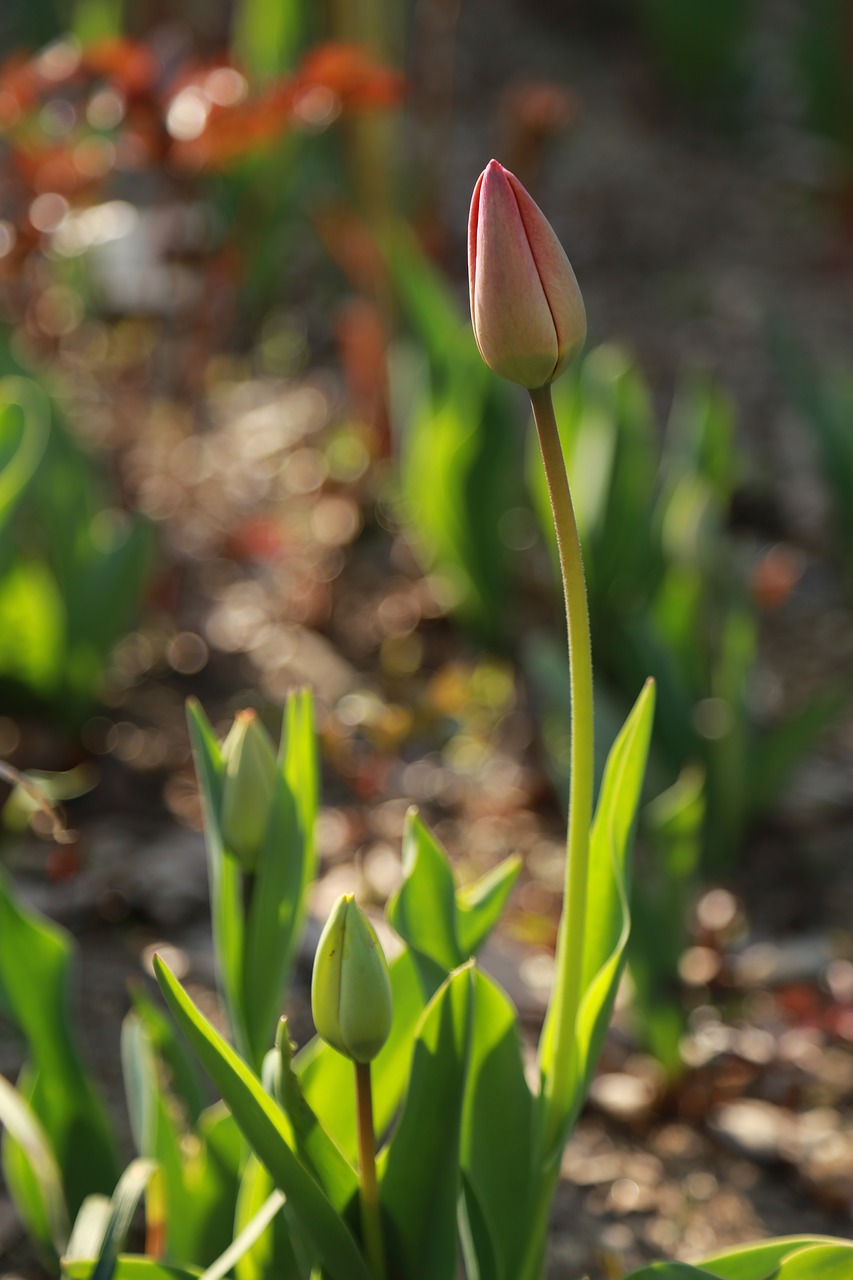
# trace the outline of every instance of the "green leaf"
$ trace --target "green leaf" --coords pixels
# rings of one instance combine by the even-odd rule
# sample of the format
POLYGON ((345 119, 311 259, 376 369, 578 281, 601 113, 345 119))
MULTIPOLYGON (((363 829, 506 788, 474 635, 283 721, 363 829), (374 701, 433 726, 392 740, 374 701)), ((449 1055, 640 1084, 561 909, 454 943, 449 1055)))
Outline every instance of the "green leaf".
POLYGON ((68 1264, 72 1261, 97 1258, 101 1251, 111 1215, 111 1202, 108 1197, 100 1195, 91 1195, 84 1201, 77 1216, 62 1260, 63 1270, 67 1270, 68 1264))
POLYGON ((356 1243, 324 1192, 294 1154, 295 1140, 290 1123, 243 1061, 195 1007, 179 983, 159 957, 154 958, 155 971, 165 998, 183 1033, 232 1112, 237 1123, 252 1148, 268 1169, 288 1200, 313 1247, 333 1280, 370 1280, 370 1274, 356 1243))
POLYGON ((17 1202, 29 1230, 42 1246, 60 1256, 68 1241, 69 1223, 60 1174, 47 1136, 38 1119, 24 1099, 9 1081, 0 1075, 0 1123, 16 1142, 32 1176, 32 1181, 26 1202, 17 1202))
MULTIPOLYGON (((4 1006, 28 1042, 28 1064, 19 1081, 19 1089, 43 1127, 61 1172, 66 1202, 73 1217, 88 1194, 111 1191, 117 1178, 117 1162, 112 1134, 103 1107, 81 1057, 71 1021, 72 943, 65 931, 16 900, 4 875, 0 872, 0 989, 4 1006)), ((4 1139, 4 1161, 10 1188, 16 1199, 22 1173, 13 1143, 4 1139)))
POLYGON ((358 1178, 354 1169, 328 1134, 303 1094, 301 1084, 292 1066, 292 1046, 289 1040, 286 1019, 281 1019, 276 1040, 276 1047, 269 1055, 275 1084, 274 1095, 291 1122, 299 1156, 315 1174, 338 1212, 343 1214, 358 1192, 358 1178))
POLYGON ((492 1269, 482 1273, 500 1280, 515 1280, 519 1235, 518 1209, 525 1201, 532 1174, 533 1102, 525 1077, 517 1012, 505 993, 485 973, 474 972, 474 1005, 471 1048, 463 1118, 461 1158, 467 1185, 466 1203, 474 1196, 480 1222, 470 1222, 472 1234, 488 1237, 492 1269))
POLYGON ((556 1020, 564 1015, 559 1004, 559 980, 552 995, 540 1046, 540 1065, 543 1081, 543 1095, 550 1099, 546 1161, 558 1162, 566 1134, 577 1117, 602 1046, 624 962, 629 929, 628 892, 630 846, 642 787, 654 713, 654 686, 649 682, 641 693, 609 755, 590 836, 585 935, 583 941, 581 995, 572 1060, 566 1064, 555 1062, 556 1020))
POLYGON ((189 1122, 195 1125, 206 1106, 205 1093, 198 1070, 182 1039, 177 1033, 173 1022, 154 1002, 145 989, 139 983, 132 983, 129 992, 133 1009, 140 1019, 153 1052, 167 1067, 171 1088, 186 1110, 189 1122))
POLYGON ((195 1202, 186 1185, 183 1140, 186 1136, 161 1087, 157 1060, 143 1024, 137 1014, 129 1013, 122 1024, 121 1053, 126 1095, 135 1142, 140 1155, 156 1163, 162 1173, 164 1188, 166 1238, 169 1256, 179 1262, 189 1261, 194 1255, 195 1233, 195 1202))
POLYGON ((50 428, 50 406, 44 394, 35 382, 28 378, 9 376, 0 380, 0 439, 5 457, 0 473, 0 530, 4 527, 44 454, 50 428), (9 409, 18 405, 23 413, 23 423, 19 424, 9 409), (7 452, 7 442, 11 437, 16 442, 10 457, 7 452))
MULTIPOLYGON (((100 1252, 94 1269, 91 1274, 91 1280, 112 1280, 119 1252, 124 1244, 136 1209, 145 1190, 159 1178, 159 1170, 155 1161, 136 1158, 124 1171, 111 1198, 109 1219, 107 1223, 100 1252)), ((149 1227, 156 1218, 151 1210, 153 1201, 160 1201, 159 1187, 152 1185, 152 1193, 149 1205, 149 1227)))
POLYGON ((284 1193, 275 1188, 252 1217, 240 1230, 229 1247, 204 1271, 203 1280, 223 1280, 245 1254, 251 1250, 258 1240, 270 1226, 286 1201, 284 1193))
POLYGON ((499 920, 520 872, 522 863, 520 857, 513 854, 470 885, 456 892, 457 914, 457 932, 462 953, 466 959, 477 953, 499 920))
MULTIPOLYGON (((112 1274, 112 1280, 197 1280, 201 1273, 198 1268, 181 1268, 169 1265, 144 1256, 119 1255, 115 1262, 112 1274)), ((96 1260, 66 1259, 63 1264, 63 1273, 70 1280, 94 1280, 96 1260)))
POLYGON ((473 961, 452 973, 430 1002, 419 1025, 407 1094, 398 1126, 380 1161, 380 1201, 385 1218, 387 1247, 392 1269, 410 1280, 454 1280, 457 1273, 457 1207, 460 1190, 460 1149, 463 1102, 470 1047, 473 1004, 473 961))
POLYGON ((236 859, 225 853, 219 823, 222 804, 222 786, 224 770, 219 743, 197 700, 190 699, 187 704, 188 727, 202 802, 211 904, 211 919, 219 985, 225 1000, 235 1041, 247 1057, 250 1052, 249 1038, 242 1014, 242 981, 244 930, 243 899, 241 869, 236 859))
POLYGON ((844 1280, 853 1273, 853 1247, 848 1243, 824 1237, 787 1237, 751 1244, 702 1261, 701 1265, 719 1280, 812 1280, 836 1280, 836 1273, 831 1269, 842 1258, 848 1270, 840 1273, 844 1280), (805 1259, 805 1269, 798 1273, 786 1269, 801 1257, 805 1259), (830 1269, 825 1273, 819 1268, 829 1260, 830 1269), (828 1250, 822 1257, 815 1254, 816 1250, 828 1250), (807 1269, 813 1261, 817 1264, 814 1271, 807 1269), (835 1250, 841 1251, 833 1257, 835 1250))
POLYGON ((415 809, 407 812, 402 844, 403 880, 400 888, 388 903, 386 913, 389 923, 411 948, 432 960, 448 973, 464 961, 456 931, 456 892, 452 873, 447 858, 415 809))
MULTIPOLYGON (((302 1280, 303 1275, 296 1261, 283 1213, 279 1212, 236 1261, 234 1269, 235 1280, 302 1280)), ((239 1235, 250 1225, 276 1191, 272 1178, 265 1167, 252 1155, 247 1162, 241 1182, 236 1206, 235 1229, 239 1235)))
POLYGON ((314 828, 318 801, 317 761, 311 693, 306 689, 290 694, 285 705, 280 768, 268 829, 255 876, 245 935, 242 1006, 250 1043, 252 1064, 258 1069, 272 1043, 276 1022, 283 1004, 288 978, 304 921, 307 890, 315 874, 314 828))

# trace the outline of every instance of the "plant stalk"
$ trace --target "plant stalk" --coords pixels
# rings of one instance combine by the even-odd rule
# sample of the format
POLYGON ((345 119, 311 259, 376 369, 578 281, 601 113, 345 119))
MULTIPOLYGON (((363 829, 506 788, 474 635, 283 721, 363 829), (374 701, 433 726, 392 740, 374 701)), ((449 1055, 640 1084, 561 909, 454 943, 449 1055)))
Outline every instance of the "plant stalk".
POLYGON ((588 880, 589 834, 592 820, 594 775, 593 738, 593 691, 590 629, 584 570, 578 530, 549 385, 529 391, 544 464, 557 539, 567 618, 571 705, 571 770, 564 900, 557 947, 555 988, 546 1029, 553 1039, 552 1068, 543 1078, 545 1152, 549 1152, 559 1137, 566 1118, 568 1094, 572 1086, 570 1062, 581 995, 588 880))
POLYGON ((355 1062, 361 1215, 365 1249, 376 1280, 385 1280, 385 1266, 376 1169, 376 1148, 372 1101, 370 1063, 355 1062))

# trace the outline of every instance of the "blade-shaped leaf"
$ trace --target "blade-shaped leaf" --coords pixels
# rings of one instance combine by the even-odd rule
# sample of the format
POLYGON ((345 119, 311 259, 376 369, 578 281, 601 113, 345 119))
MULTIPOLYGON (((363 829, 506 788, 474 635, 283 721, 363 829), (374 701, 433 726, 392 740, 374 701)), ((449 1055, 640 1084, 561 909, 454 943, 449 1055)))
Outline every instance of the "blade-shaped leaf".
POLYGON ((434 961, 448 973, 464 961, 456 933, 456 894, 452 871, 445 855, 415 809, 410 809, 407 815, 403 838, 403 884, 388 904, 386 913, 390 924, 411 948, 434 961))
MULTIPOLYGON (((789 1274, 782 1265, 804 1254, 809 1255, 818 1247, 831 1249, 840 1246, 846 1253, 848 1274, 853 1274, 853 1257, 850 1244, 825 1237, 787 1237, 783 1238, 758 1242, 703 1260, 702 1264, 719 1280, 783 1280, 789 1280, 789 1274)), ((822 1274, 817 1269, 814 1273, 816 1278, 822 1274)), ((811 1276, 812 1272, 803 1272, 803 1276, 811 1276)))
POLYGON ((239 1260, 249 1251, 268 1228, 285 1203, 284 1193, 275 1188, 250 1220, 238 1233, 231 1244, 203 1274, 203 1280, 223 1280, 236 1265, 239 1260))
POLYGON ((463 957, 468 958, 476 954, 500 918, 521 868, 521 860, 516 855, 507 858, 472 884, 465 887, 457 892, 457 933, 463 957))
POLYGON ((219 824, 222 800, 222 785, 224 770, 220 748, 212 728, 197 701, 191 698, 187 705, 188 726, 202 802, 210 891, 212 925, 218 977, 228 1010, 233 1036, 245 1055, 249 1052, 248 1034, 243 1021, 241 1009, 244 931, 241 870, 237 859, 225 854, 219 824))
MULTIPOLYGON (((0 872, 0 984, 4 1005, 26 1039, 30 1062, 18 1086, 43 1127, 62 1174, 65 1199, 73 1216, 88 1194, 112 1191, 118 1172, 114 1142, 106 1114, 79 1052, 71 1018, 72 998, 73 944, 66 932, 16 899, 6 878, 0 872)), ((4 1161, 11 1189, 15 1193, 19 1170, 12 1143, 4 1139, 4 1161)))
POLYGON ((47 1136, 38 1119, 25 1100, 8 1080, 0 1075, 0 1124, 14 1139, 27 1163, 32 1176, 32 1196, 24 1203, 18 1202, 27 1226, 35 1238, 46 1248, 53 1248, 57 1255, 61 1255, 68 1241, 69 1223, 60 1173, 47 1136))
POLYGON ((419 1025, 407 1094, 399 1124, 380 1162, 380 1201, 387 1228, 386 1237, 391 1269, 411 1280, 454 1280, 457 1273, 457 1206, 460 1190, 459 1164, 463 1099, 470 1047, 473 998, 473 968, 471 962, 452 973, 430 1002, 419 1025))
POLYGON ((654 711, 654 685, 647 683, 611 750, 606 767, 590 838, 585 934, 583 941, 581 997, 570 1063, 555 1062, 556 1020, 566 1016, 561 1006, 559 975, 549 1008, 540 1048, 540 1063, 546 1107, 546 1158, 557 1162, 567 1132, 580 1110, 605 1034, 624 961, 629 928, 628 889, 630 844, 642 787, 654 711))
POLYGON ((289 695, 285 706, 278 779, 266 837, 256 871, 246 929, 242 1000, 254 1065, 258 1070, 271 1045, 277 1019, 282 1009, 288 978, 304 921, 307 890, 315 874, 314 828, 318 801, 318 777, 311 691, 299 690, 289 695))
POLYGON ((69 1262, 78 1260, 96 1259, 100 1253, 111 1216, 111 1202, 108 1197, 100 1195, 92 1195, 84 1201, 74 1223, 63 1259, 63 1270, 67 1270, 69 1262))
POLYGON ((19 405, 24 413, 23 430, 17 430, 17 446, 0 470, 0 530, 4 526, 28 482, 34 473, 44 453, 50 428, 50 411, 48 401, 36 382, 26 378, 9 376, 0 381, 0 437, 5 445, 7 426, 15 430, 9 409, 10 405, 19 405))
MULTIPOLYGON (((297 1263, 283 1212, 279 1212, 237 1260, 234 1267, 235 1280, 304 1280, 304 1274, 297 1263)), ((252 1155, 247 1162, 241 1182, 236 1206, 235 1229, 239 1234, 250 1225, 276 1189, 268 1170, 252 1155)))
POLYGON ((276 1048, 270 1054, 275 1087, 272 1091, 291 1122, 298 1152, 303 1161, 315 1174, 338 1212, 343 1213, 358 1192, 358 1179, 355 1171, 330 1136, 305 1098, 300 1081, 292 1066, 292 1046, 289 1040, 286 1020, 282 1018, 276 1038, 276 1048))
MULTIPOLYGON (((153 1160, 135 1159, 124 1171, 113 1194, 110 1204, 110 1214, 99 1255, 94 1269, 91 1274, 91 1280, 112 1280, 118 1255, 125 1242, 136 1208, 145 1191, 159 1176, 158 1166, 153 1160)), ((152 1224, 151 1204, 149 1202, 149 1229, 152 1224)), ((156 1188, 151 1199, 160 1199, 156 1188)))
MULTIPOLYGON (((115 1261, 111 1280, 197 1280, 201 1273, 197 1268, 181 1268, 167 1264, 145 1256, 120 1255, 115 1261)), ((68 1280, 94 1280, 94 1272, 97 1264, 95 1260, 75 1259, 66 1259, 63 1264, 63 1271, 68 1280)))
MULTIPOLYGON (((462 1130, 462 1166, 482 1219, 480 1234, 487 1233, 494 1270, 490 1273, 501 1280, 514 1280, 516 1273, 514 1261, 519 1242, 518 1207, 523 1204, 530 1184, 533 1130, 533 1101, 524 1074, 517 1013, 507 995, 486 975, 475 971, 473 1026, 462 1130)), ((472 1234, 478 1228, 472 1222, 472 1234)))
POLYGON ((165 964, 155 956, 155 971, 165 998, 178 1024, 208 1074, 224 1098, 251 1147, 266 1166, 280 1187, 333 1280, 370 1280, 370 1274, 358 1246, 322 1189, 294 1154, 295 1140, 287 1118, 241 1059, 196 1008, 165 964))

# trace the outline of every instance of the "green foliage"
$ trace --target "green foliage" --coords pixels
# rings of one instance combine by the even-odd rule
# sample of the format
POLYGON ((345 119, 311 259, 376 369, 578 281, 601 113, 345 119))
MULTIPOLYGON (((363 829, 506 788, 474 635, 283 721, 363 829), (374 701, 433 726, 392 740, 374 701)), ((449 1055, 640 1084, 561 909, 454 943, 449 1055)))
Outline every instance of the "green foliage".
POLYGON ((460 620, 493 644, 506 640, 506 598, 509 582, 502 518, 512 505, 513 483, 520 444, 512 394, 492 377, 482 363, 468 325, 447 290, 412 239, 401 234, 394 239, 389 254, 393 280, 407 321, 419 342, 418 349, 399 344, 390 360, 392 415, 399 438, 401 498, 404 514, 416 537, 418 549, 428 567, 438 569, 452 587, 460 620))
POLYGON ((846 1280, 853 1265, 853 1243, 826 1238, 791 1237, 749 1245, 730 1251, 696 1265, 677 1263, 657 1263, 633 1273, 626 1280, 846 1280))
MULTIPOLYGON (((26 1110, 37 1122, 36 1134, 43 1133, 61 1178, 64 1201, 73 1219, 87 1195, 112 1191, 117 1173, 116 1148, 100 1098, 81 1056, 74 1031, 72 1009, 73 945, 67 934, 16 899, 4 875, 0 874, 0 1005, 24 1039, 28 1056, 17 1087, 26 1110)), ((10 1125, 3 1142, 4 1173, 11 1192, 25 1222, 45 1248, 50 1246, 54 1232, 45 1232, 45 1172, 35 1173, 32 1160, 10 1125)), ((55 1196, 49 1196, 48 1206, 57 1204, 55 1196)), ((56 1220, 57 1207, 48 1214, 56 1220)))
POLYGON ((134 620, 148 567, 150 547, 149 527, 110 507, 105 489, 90 460, 72 443, 56 405, 32 379, 11 375, 0 382, 0 680, 5 683, 8 702, 48 703, 60 719, 77 726, 91 709, 109 653, 134 620))

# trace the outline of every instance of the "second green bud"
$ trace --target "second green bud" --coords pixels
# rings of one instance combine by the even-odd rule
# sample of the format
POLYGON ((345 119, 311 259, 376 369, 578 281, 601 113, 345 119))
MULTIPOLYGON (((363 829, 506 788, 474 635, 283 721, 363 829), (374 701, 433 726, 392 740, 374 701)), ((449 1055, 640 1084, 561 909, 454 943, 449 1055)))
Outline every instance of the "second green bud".
POLYGON ((387 962, 375 931, 351 895, 342 895, 337 901, 321 935, 314 963, 311 997, 314 1021, 319 1036, 342 1054, 356 1062, 367 1063, 377 1056, 388 1038, 392 1021, 392 996, 387 962))
POLYGON ((275 790, 278 769, 273 742, 255 711, 250 709, 238 712, 222 747, 222 754, 225 765, 222 800, 221 827, 225 846, 241 863, 245 871, 253 873, 266 836, 275 790))

